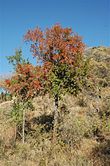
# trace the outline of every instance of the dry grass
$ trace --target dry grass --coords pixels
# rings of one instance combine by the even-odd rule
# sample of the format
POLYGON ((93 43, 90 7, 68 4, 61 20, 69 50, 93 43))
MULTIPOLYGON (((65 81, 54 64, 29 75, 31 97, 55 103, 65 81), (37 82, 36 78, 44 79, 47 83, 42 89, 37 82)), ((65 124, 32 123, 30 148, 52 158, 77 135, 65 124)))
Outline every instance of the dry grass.
MULTIPOLYGON (((14 136, 13 132, 14 128, 10 123, 10 117, 8 117, 9 110, 6 111, 6 107, 0 111, 1 115, 1 134, 0 138, 3 142, 1 142, 1 146, 2 150, 0 156, 0 164, 4 166, 26 166, 30 165, 35 166, 83 166, 81 165, 88 166, 103 166, 104 163, 109 163, 109 157, 102 153, 103 149, 104 149, 104 145, 103 141, 109 140, 109 130, 105 124, 102 129, 103 122, 95 108, 97 105, 94 99, 88 103, 88 98, 85 94, 82 100, 82 94, 80 94, 78 98, 66 95, 60 103, 59 110, 58 140, 57 144, 53 148, 52 139, 52 127, 47 131, 45 127, 49 125, 52 121, 47 122, 51 116, 51 112, 53 107, 53 101, 46 96, 42 99, 43 98, 37 98, 33 101, 36 108, 34 112, 28 112, 27 117, 28 122, 29 122, 31 127, 27 129, 29 134, 26 134, 26 143, 23 145, 20 140, 16 140, 16 144, 14 146, 11 142, 15 141, 13 136, 14 136), (97 130, 105 137, 102 141, 98 140, 99 136, 97 130), (96 157, 95 156, 98 152, 100 155, 96 157), (101 157, 101 153, 104 158, 102 161, 101 157), (90 107, 90 102, 91 102, 92 107, 90 107), (83 106, 83 99, 85 103, 83 106), (8 146, 4 146, 4 142, 6 145, 8 146)), ((102 110, 104 109, 104 104, 107 105, 105 99, 104 101, 102 97, 103 102, 101 101, 98 103, 102 110)), ((108 92, 104 97, 108 96, 108 92)), ((104 94, 104 88, 102 92, 104 94)))

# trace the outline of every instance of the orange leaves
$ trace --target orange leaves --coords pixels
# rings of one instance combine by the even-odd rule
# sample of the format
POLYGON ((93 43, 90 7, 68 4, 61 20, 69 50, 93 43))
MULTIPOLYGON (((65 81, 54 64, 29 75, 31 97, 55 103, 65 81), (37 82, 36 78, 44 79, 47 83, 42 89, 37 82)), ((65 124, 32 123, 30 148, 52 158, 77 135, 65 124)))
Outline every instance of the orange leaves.
POLYGON ((33 72, 33 66, 30 64, 18 64, 17 69, 16 68, 17 73, 19 73, 22 74, 20 73, 24 74, 33 72))
POLYGON ((10 86, 10 80, 8 79, 6 79, 5 82, 7 85, 8 86, 10 86))
POLYGON ((74 64, 77 57, 76 55, 78 54, 82 54, 84 50, 85 45, 83 44, 82 39, 81 37, 75 34, 74 36, 71 28, 62 28, 58 23, 51 28, 49 29, 50 28, 46 29, 43 33, 39 28, 37 28, 34 30, 29 30, 25 36, 25 40, 31 41, 31 51, 32 51, 34 56, 37 56, 37 59, 40 59, 44 63, 48 61, 48 62, 52 62, 53 64, 58 63, 63 63, 74 64))
POLYGON ((46 77, 51 69, 53 64, 52 63, 52 62, 47 61, 47 63, 46 61, 42 67, 42 72, 44 77, 46 77))
POLYGON ((29 30, 25 36, 24 37, 25 40, 29 40, 30 42, 30 40, 34 42, 36 42, 36 41, 41 39, 43 36, 42 32, 38 26, 37 28, 33 30, 29 30))
POLYGON ((42 89, 41 86, 40 81, 36 80, 34 80, 31 82, 31 86, 36 90, 38 90, 42 89))
POLYGON ((54 54, 52 58, 54 60, 60 60, 60 54, 54 54))
POLYGON ((5 80, 5 86, 10 93, 13 94, 14 94, 22 98, 23 99, 25 99, 33 97, 35 91, 37 94, 42 88, 41 82, 40 81, 41 75, 41 71, 40 67, 35 67, 31 64, 18 64, 16 71, 16 74, 9 80, 5 80))

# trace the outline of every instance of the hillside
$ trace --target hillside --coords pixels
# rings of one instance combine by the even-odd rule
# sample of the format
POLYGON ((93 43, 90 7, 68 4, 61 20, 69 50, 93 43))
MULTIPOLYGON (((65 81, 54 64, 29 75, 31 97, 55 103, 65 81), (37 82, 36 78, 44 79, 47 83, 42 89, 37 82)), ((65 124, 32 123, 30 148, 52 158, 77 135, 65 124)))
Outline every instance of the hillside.
MULTIPOLYGON (((66 166, 110 166, 110 48, 100 46, 87 49, 85 53, 85 57, 90 58, 89 63, 89 76, 87 80, 87 85, 77 97, 73 97, 72 95, 65 95, 60 102, 59 109, 59 119, 58 128, 57 143, 53 146, 52 138, 53 120, 53 116, 52 112, 53 108, 53 100, 48 95, 34 98, 32 102, 34 107, 33 111, 29 109, 26 113, 26 124, 25 133, 26 139, 24 144, 22 144, 21 136, 22 132, 21 124, 16 126, 10 113, 12 112, 12 106, 15 101, 8 101, 0 104, 0 166, 66 166)), ((16 107, 14 107, 14 108, 16 112, 16 107)))

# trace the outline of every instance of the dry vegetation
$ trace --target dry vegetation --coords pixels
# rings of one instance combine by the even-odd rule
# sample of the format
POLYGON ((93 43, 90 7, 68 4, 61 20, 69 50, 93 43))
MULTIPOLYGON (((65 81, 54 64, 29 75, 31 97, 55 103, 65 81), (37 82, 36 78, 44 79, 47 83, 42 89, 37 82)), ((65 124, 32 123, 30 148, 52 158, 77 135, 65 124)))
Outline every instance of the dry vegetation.
POLYGON ((16 126, 13 122, 10 116, 10 112, 12 107, 12 101, 5 103, 0 104, 0 166, 109 166, 110 164, 110 48, 100 47, 96 48, 92 48, 86 52, 86 56, 91 57, 90 64, 90 73, 95 79, 95 83, 90 79, 87 80, 90 87, 86 89, 76 97, 65 95, 60 102, 59 111, 59 117, 58 130, 57 141, 54 146, 52 140, 53 117, 52 113, 53 107, 53 102, 51 98, 47 95, 43 97, 34 98, 33 103, 35 110, 33 111, 28 111, 26 115, 26 126, 25 130, 26 140, 24 144, 22 144, 21 139, 21 128, 16 126))

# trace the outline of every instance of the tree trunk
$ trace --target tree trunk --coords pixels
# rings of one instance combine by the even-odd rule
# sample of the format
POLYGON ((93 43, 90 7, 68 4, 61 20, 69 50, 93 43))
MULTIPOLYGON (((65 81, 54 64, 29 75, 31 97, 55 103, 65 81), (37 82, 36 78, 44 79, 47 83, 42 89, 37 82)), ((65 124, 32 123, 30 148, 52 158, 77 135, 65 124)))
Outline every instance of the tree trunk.
POLYGON ((55 96, 54 100, 55 98, 54 102, 55 106, 54 104, 54 118, 53 131, 53 143, 55 143, 57 139, 57 132, 58 118, 58 95, 55 95, 55 96))
POLYGON ((22 142, 24 145, 25 139, 25 109, 23 107, 23 117, 22 130, 22 142))

